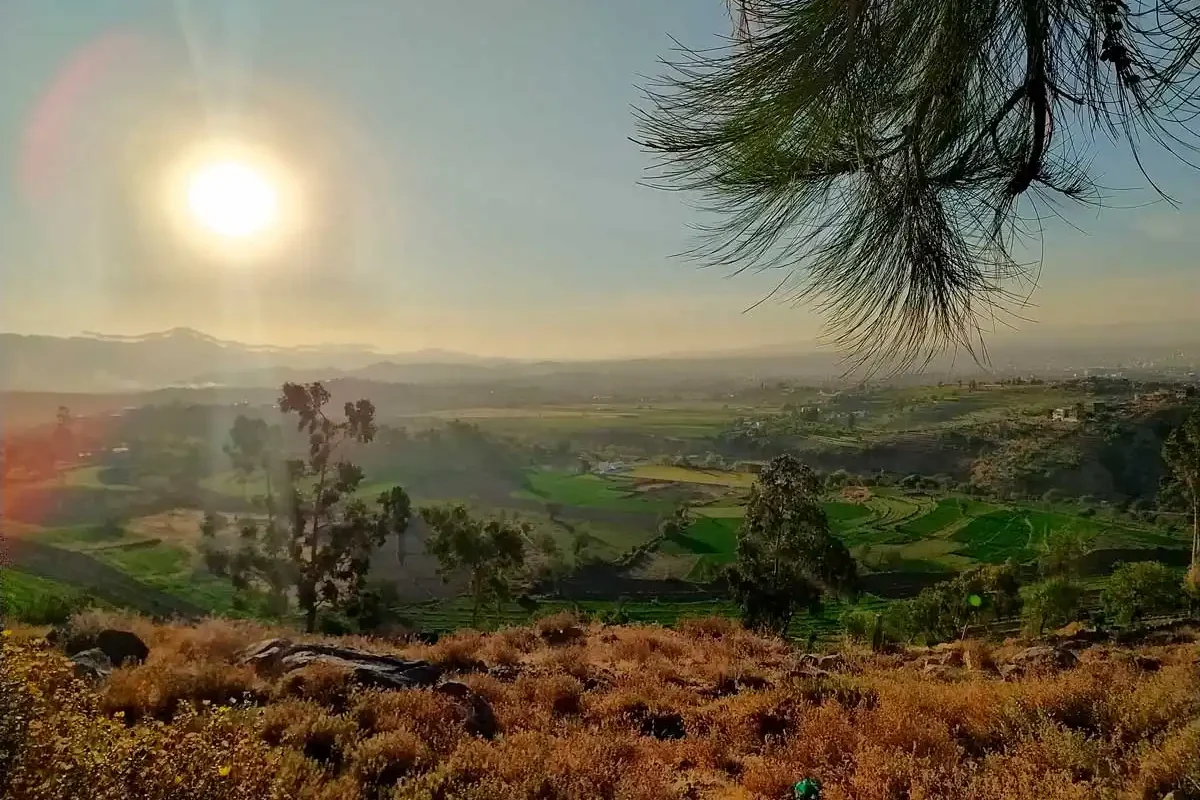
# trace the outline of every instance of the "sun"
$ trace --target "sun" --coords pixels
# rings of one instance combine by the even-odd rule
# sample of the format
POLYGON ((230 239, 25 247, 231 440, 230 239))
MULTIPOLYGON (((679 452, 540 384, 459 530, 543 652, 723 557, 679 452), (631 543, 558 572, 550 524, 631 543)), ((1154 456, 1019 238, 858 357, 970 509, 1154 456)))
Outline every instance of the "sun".
POLYGON ((279 199, 277 189, 263 172, 243 161, 224 160, 202 164, 189 175, 187 182, 187 206, 195 221, 210 232, 228 239, 244 239, 266 231, 275 225, 279 216, 279 199))

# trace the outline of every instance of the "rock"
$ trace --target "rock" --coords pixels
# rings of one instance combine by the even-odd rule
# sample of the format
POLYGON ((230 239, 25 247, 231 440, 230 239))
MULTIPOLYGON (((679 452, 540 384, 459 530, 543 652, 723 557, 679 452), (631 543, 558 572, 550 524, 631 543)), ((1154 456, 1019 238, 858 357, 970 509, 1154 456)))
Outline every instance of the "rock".
POLYGON ((60 629, 55 629, 47 636, 47 640, 59 647, 70 657, 89 650, 98 649, 104 653, 111 665, 143 664, 149 655, 149 649, 137 635, 128 631, 112 629, 105 629, 95 633, 73 633, 60 629))
POLYGON ((1002 680, 1018 679, 1023 672, 1022 668, 1013 664, 1003 664, 998 667, 997 671, 1002 680))
POLYGON ((823 655, 811 653, 806 653, 799 657, 799 664, 804 667, 811 667, 826 672, 838 671, 846 667, 844 656, 838 653, 823 655))
POLYGON ((496 735, 498 726, 490 703, 484 698, 464 684, 456 682, 446 682, 435 687, 434 691, 452 697, 466 713, 465 728, 470 733, 490 740, 496 735))
POLYGON ((953 671, 950 667, 943 664, 930 662, 932 663, 926 663, 921 672, 924 676, 941 680, 947 680, 953 677, 953 671))
POLYGON ((1072 668, 1078 663, 1078 657, 1072 650, 1062 647, 1041 645, 1028 648, 1018 653, 1010 659, 1010 665, 1019 668, 1022 672, 1055 671, 1072 668))
POLYGON ((113 663, 104 652, 97 647, 74 654, 70 657, 76 677, 92 681, 102 681, 108 678, 113 670, 113 663))
POLYGON ((428 662, 374 654, 347 648, 315 644, 296 644, 286 639, 272 639, 259 642, 243 650, 238 659, 240 663, 252 665, 259 674, 282 675, 312 664, 320 663, 344 669, 350 673, 354 682, 362 686, 387 689, 404 689, 432 686, 441 678, 442 670, 428 662))

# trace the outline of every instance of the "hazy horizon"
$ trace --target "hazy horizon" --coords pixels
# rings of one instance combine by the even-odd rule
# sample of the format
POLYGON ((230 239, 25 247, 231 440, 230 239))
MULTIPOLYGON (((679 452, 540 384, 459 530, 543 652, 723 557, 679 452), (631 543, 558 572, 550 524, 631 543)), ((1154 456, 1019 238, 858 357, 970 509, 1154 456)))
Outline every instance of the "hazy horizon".
MULTIPOLYGON (((489 357, 595 359, 786 346, 819 350, 820 318, 810 310, 768 301, 743 314, 779 282, 779 274, 729 276, 671 257, 691 244, 688 226, 704 219, 678 195, 638 185, 650 161, 632 142, 632 106, 676 38, 690 47, 713 47, 731 28, 721 0, 570 2, 502 8, 482 1, 438 4, 243 0, 171 3, 125 0, 79 6, 16 0, 6 4, 0 35, 0 100, 6 179, 0 193, 0 314, 8 331, 67 336, 90 330, 127 335, 187 326, 221 339, 279 345, 364 341, 384 353, 439 349, 489 357), (193 230, 182 236, 156 188, 189 146, 214 134, 252 138, 294 181, 303 211, 286 241, 251 257, 196 245, 193 230)), ((1155 153, 1146 165, 1182 209, 1151 201, 1144 189, 1119 192, 1103 215, 1039 207, 1047 229, 1041 287, 1015 323, 1025 338, 1072 327, 1148 323, 1187 329, 1200 302, 1200 281, 1193 266, 1199 193, 1193 177, 1155 153)), ((1101 146, 1093 154, 1102 183, 1121 189, 1146 185, 1126 152, 1101 146)))

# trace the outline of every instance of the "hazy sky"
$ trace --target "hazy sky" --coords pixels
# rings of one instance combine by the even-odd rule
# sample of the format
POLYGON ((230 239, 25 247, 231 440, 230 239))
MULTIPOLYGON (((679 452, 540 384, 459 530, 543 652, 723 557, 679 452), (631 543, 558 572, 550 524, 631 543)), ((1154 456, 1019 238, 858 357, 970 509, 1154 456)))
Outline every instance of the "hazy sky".
MULTIPOLYGON (((674 37, 691 46, 712 46, 731 26, 722 0, 91 0, 6 0, 0 7, 0 145, 4 154, 0 213, 0 330, 62 334, 91 330, 130 334, 186 325, 220 336, 276 343, 367 342, 392 351, 430 347, 519 356, 585 357, 813 342, 820 322, 809 310, 769 304, 741 313, 779 280, 770 274, 735 278, 670 257, 689 243, 688 223, 697 220, 681 196, 636 185, 649 161, 627 138, 634 133, 631 106, 674 37), (258 261, 232 260, 197 247, 196 236, 164 221, 176 212, 157 188, 192 145, 232 131, 248 134, 306 190, 307 221, 258 261)), ((1042 287, 1028 316, 1049 326, 1147 321, 1184 323, 1200 306, 1198 179, 1167 158, 1150 157, 1149 166, 1184 203, 1182 214, 1165 205, 1072 216, 1088 235, 1059 224, 1046 243, 1042 287)), ((1099 149, 1094 167, 1109 186, 1134 187, 1142 182, 1121 151, 1099 149)), ((1139 204, 1148 196, 1129 191, 1114 201, 1139 204)))

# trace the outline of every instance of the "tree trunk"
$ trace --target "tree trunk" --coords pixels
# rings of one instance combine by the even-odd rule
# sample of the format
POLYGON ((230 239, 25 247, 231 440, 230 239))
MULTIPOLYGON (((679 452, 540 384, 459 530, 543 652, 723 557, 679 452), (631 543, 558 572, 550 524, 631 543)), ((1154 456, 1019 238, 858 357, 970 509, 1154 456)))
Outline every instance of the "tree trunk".
POLYGON ((1193 507, 1192 511, 1193 523, 1192 557, 1191 564, 1194 569, 1200 566, 1200 495, 1196 495, 1193 500, 1193 507))
POLYGON ((317 617, 317 606, 315 600, 306 609, 305 632, 311 634, 315 632, 317 617))

